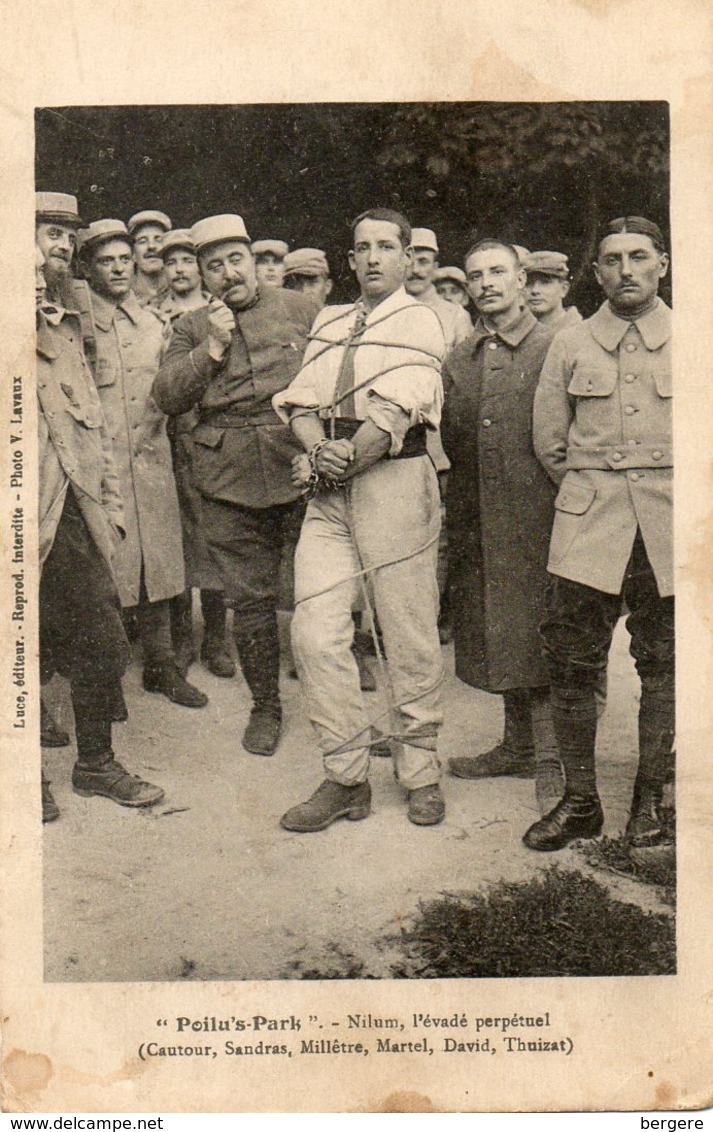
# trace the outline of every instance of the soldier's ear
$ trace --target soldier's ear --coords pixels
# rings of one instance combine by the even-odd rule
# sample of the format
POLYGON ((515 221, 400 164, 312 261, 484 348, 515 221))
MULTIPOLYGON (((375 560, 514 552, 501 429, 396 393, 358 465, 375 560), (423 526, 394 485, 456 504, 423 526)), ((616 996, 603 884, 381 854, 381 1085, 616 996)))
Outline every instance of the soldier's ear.
POLYGON ((326 297, 330 296, 333 289, 333 281, 330 277, 326 281, 325 293, 326 297))
POLYGON ((668 253, 664 252, 660 256, 660 272, 659 276, 661 279, 665 277, 668 272, 670 262, 670 258, 668 253))
POLYGON ((348 250, 348 260, 351 271, 356 271, 356 266, 355 255, 353 250, 348 250))
POLYGON ((592 267, 595 278, 597 282, 600 286, 602 285, 601 276, 599 269, 598 263, 596 260, 592 262, 592 267))

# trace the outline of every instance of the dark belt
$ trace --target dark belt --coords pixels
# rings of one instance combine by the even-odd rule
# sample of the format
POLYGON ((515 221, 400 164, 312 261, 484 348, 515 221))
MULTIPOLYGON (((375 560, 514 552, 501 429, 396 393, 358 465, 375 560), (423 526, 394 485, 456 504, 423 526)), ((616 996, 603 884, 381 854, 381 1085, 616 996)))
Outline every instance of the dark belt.
POLYGON ((201 414, 199 423, 218 428, 238 429, 253 426, 275 426, 286 427, 270 406, 253 412, 237 413, 228 410, 201 414))
MULTIPOLYGON (((411 458, 427 455, 426 439, 427 429, 425 424, 420 424, 410 428, 406 433, 401 451, 394 459, 411 458)), ((364 421, 350 418, 342 418, 338 417, 333 420, 335 439, 347 439, 351 440, 364 421)))

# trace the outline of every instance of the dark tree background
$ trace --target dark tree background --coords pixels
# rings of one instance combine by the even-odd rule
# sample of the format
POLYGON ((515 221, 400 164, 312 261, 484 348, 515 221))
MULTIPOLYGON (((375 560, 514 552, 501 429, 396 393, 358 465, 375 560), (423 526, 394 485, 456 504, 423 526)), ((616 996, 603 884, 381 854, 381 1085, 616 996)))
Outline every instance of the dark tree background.
POLYGON ((139 209, 157 207, 169 213, 176 227, 188 226, 202 216, 223 212, 242 213, 252 238, 271 237, 326 249, 337 283, 336 300, 353 296, 346 256, 351 218, 368 207, 387 205, 404 211, 414 225, 435 228, 441 247, 441 263, 462 264, 464 252, 476 236, 496 235, 534 249, 552 249, 568 253, 574 281, 572 298, 586 316, 601 300, 589 266, 595 252, 597 227, 605 220, 627 213, 644 214, 657 221, 669 236, 669 105, 661 102, 559 103, 314 104, 294 105, 44 108, 36 112, 36 181, 38 189, 75 192, 86 221, 108 216, 125 219, 139 209))

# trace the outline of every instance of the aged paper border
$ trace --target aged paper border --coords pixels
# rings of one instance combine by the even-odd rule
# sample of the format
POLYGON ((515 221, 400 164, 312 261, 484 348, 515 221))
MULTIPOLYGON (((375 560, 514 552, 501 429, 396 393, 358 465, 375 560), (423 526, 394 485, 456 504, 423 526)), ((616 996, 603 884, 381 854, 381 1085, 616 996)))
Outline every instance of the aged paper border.
MULTIPOLYGON (((713 970, 710 735, 712 726, 713 488, 710 442, 713 399, 710 356, 713 320, 712 257, 712 26, 707 0, 530 0, 503 0, 497 7, 477 0, 366 0, 315 5, 279 0, 93 3, 77 0, 62 6, 39 0, 16 6, 5 0, 0 13, 4 41, 1 125, 4 157, 0 186, 4 263, 0 325, 2 345, 0 626, 3 636, 0 723, 2 770, 3 927, 0 945, 4 1109, 14 1111, 508 1111, 698 1107, 711 1103, 711 974, 713 970), (23 745, 11 733, 15 691, 11 680, 9 430, 11 376, 22 373, 27 394, 34 374, 32 299, 33 108, 72 104, 468 100, 666 99, 671 103, 673 256, 676 299, 676 529, 679 594, 679 975, 670 978, 411 982, 44 985, 42 981, 41 833, 38 782, 38 720, 34 713, 23 745), (473 1015, 549 1014, 576 1045, 574 1057, 477 1060, 409 1055, 360 1061, 321 1057, 255 1063, 141 1062, 136 1050, 162 1016, 239 1013, 339 1017, 358 1011, 410 1016, 415 1010, 444 1015, 458 1010, 473 1015)), ((29 592, 37 588, 32 546, 34 397, 25 395, 24 494, 29 592)), ((31 608, 26 628, 36 640, 36 608, 31 608)))

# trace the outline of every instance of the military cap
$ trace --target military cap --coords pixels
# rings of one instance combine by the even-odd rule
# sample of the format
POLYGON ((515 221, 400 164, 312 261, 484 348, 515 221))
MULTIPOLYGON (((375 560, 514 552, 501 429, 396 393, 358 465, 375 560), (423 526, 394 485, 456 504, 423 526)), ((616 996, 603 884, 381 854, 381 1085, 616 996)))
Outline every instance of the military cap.
POLYGON ((293 275, 301 275, 310 277, 329 276, 329 268, 326 255, 322 250, 314 248, 299 248, 287 254, 284 259, 285 277, 293 275))
POLYGON ((516 253, 520 262, 522 267, 530 254, 529 249, 523 246, 515 244, 511 244, 516 253))
POLYGON ((270 253, 280 259, 284 259, 289 252, 289 248, 288 244, 281 240, 267 239, 263 239, 252 242, 251 249, 254 255, 258 255, 270 253))
POLYGON ((445 267, 439 267, 434 274, 434 283, 440 281, 449 280, 458 283, 465 288, 466 280, 465 272, 457 266, 447 266, 445 267))
POLYGON ((80 254, 84 249, 91 249, 114 238, 122 239, 131 245, 132 238, 123 221, 115 219, 100 219, 79 230, 77 234, 77 250, 80 254))
POLYGON ((565 280, 569 278, 568 257, 562 253, 550 251, 537 251, 529 254, 523 265, 528 275, 533 274, 546 275, 565 280))
POLYGON ((163 212, 156 210, 144 210, 133 215, 129 220, 127 225, 129 233, 133 235, 138 229, 144 225, 153 224, 163 228, 167 232, 172 229, 172 223, 169 217, 163 212))
POLYGON ((410 245, 415 248, 421 248, 431 250, 437 254, 439 250, 436 235, 432 230, 425 228, 412 228, 411 233, 410 245))
POLYGON ((249 244, 250 240, 242 217, 236 214, 222 214, 201 219, 190 228, 190 235, 197 253, 210 245, 227 241, 237 241, 249 244))
POLYGON ((176 248, 182 248, 187 250, 195 255, 195 248, 189 229, 176 229, 170 231, 165 237, 159 250, 159 254, 165 259, 167 252, 176 248))
POLYGON ((70 194, 51 192, 35 192, 35 207, 36 219, 42 222, 54 222, 69 226, 81 227, 83 222, 78 213, 78 205, 77 198, 70 194))
POLYGON ((666 246, 662 231, 658 225, 644 217, 638 216, 626 216, 618 218, 607 223, 599 234, 599 243, 609 235, 629 233, 648 235, 657 251, 664 252, 666 246))

